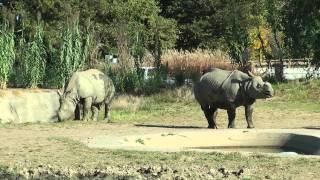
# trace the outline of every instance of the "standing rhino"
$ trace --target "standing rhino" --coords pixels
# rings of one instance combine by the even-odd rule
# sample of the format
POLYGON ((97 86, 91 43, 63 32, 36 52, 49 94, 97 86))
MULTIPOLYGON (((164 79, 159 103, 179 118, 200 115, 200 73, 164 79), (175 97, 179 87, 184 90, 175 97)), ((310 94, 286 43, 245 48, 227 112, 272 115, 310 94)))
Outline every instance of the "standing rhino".
MULTIPOLYGON (((76 107, 81 101, 83 108, 83 120, 87 121, 92 118, 93 120, 97 120, 100 107, 104 102, 105 106, 105 113, 104 118, 108 121, 109 106, 115 92, 115 89, 112 80, 107 76, 101 72, 95 69, 90 69, 88 70, 74 73, 71 78, 61 98, 61 104, 58 113, 59 120, 61 121, 69 119, 74 115, 76 107), (92 110, 92 117, 90 117, 90 113, 92 110)), ((79 117, 81 115, 75 115, 79 117)))
POLYGON ((263 82, 262 78, 258 76, 253 76, 250 72, 247 74, 237 70, 232 71, 228 71, 215 68, 210 72, 203 75, 198 83, 194 85, 194 90, 195 98, 200 105, 203 111, 208 122, 208 128, 217 128, 216 123, 217 110, 218 108, 227 110, 228 116, 228 128, 234 128, 236 123, 234 123, 236 112, 236 108, 240 106, 245 106, 245 115, 247 123, 247 128, 254 128, 252 120, 252 114, 253 110, 252 105, 255 101, 257 99, 269 98, 273 96, 274 92, 271 84, 267 82, 263 82))

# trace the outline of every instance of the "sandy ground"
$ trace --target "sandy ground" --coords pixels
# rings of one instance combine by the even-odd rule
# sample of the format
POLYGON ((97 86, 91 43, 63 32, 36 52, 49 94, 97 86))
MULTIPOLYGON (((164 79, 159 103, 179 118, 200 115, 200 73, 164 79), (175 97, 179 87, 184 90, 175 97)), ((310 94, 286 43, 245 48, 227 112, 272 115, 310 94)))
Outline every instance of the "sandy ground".
MULTIPOLYGON (((43 143, 43 146, 51 143, 46 140, 51 137, 64 137, 76 140, 81 140, 87 138, 98 136, 114 136, 137 135, 155 133, 175 133, 181 131, 195 130, 202 131, 214 131, 206 128, 207 124, 202 114, 200 114, 192 119, 181 119, 177 118, 171 119, 164 119, 160 121, 127 124, 125 123, 114 123, 92 122, 88 123, 76 121, 70 122, 51 124, 30 124, 12 125, 14 124, 2 125, 0 128, 0 142, 2 142, 0 150, 5 150, 7 154, 18 152, 22 149, 34 146, 31 144, 39 144, 43 143)), ((254 122, 256 129, 312 129, 320 133, 320 113, 299 111, 271 110, 259 108, 254 111, 254 122)), ((244 111, 242 107, 238 109, 236 123, 236 127, 241 129, 246 127, 246 122, 244 118, 244 111)), ((227 123, 226 111, 219 111, 217 121, 219 129, 226 129, 227 123)))
MULTIPOLYGON (((84 164, 91 167, 95 166, 100 162, 99 158, 103 158, 105 153, 110 153, 116 156, 111 152, 107 152, 100 150, 95 151, 95 155, 91 157, 90 154, 91 149, 84 149, 76 144, 81 142, 85 144, 85 140, 89 140, 95 137, 114 137, 135 135, 136 136, 148 134, 162 134, 166 135, 173 134, 178 134, 181 132, 211 132, 216 130, 206 129, 207 124, 202 114, 198 113, 194 117, 190 117, 156 120, 148 122, 138 123, 115 123, 93 122, 81 122, 77 121, 51 124, 23 124, 17 125, 9 124, 0 126, 0 164, 10 167, 25 167, 42 166, 44 164, 63 164, 67 167, 72 167, 84 164), (82 156, 89 156, 93 159, 85 161, 82 156), (73 147, 80 147, 80 152, 76 149, 73 147)), ((315 112, 276 110, 257 108, 254 113, 254 122, 256 129, 291 129, 294 131, 306 131, 310 130, 318 136, 320 133, 320 113, 315 112)), ((226 131, 227 121, 226 111, 219 111, 218 118, 218 123, 219 131, 226 131)), ((319 176, 314 173, 316 169, 310 171, 305 169, 300 171, 294 169, 295 177, 309 177, 312 179, 319 176)), ((240 108, 237 113, 236 127, 240 129, 246 127, 244 116, 243 108, 240 108)), ((132 172, 122 167, 117 166, 119 173, 129 174, 137 174, 137 168, 133 166, 132 172)), ((308 164, 308 166, 317 168, 317 165, 308 164)), ((279 164, 284 167, 286 171, 287 164, 279 164)), ((260 170, 250 170, 253 175, 255 171, 260 172, 260 170)), ((186 171, 192 173, 195 171, 191 169, 186 171)), ((111 163, 118 160, 114 159, 107 163, 111 163)), ((280 175, 282 170, 274 174, 280 175)), ((23 170, 28 174, 30 170, 23 170)), ((200 177, 207 179, 206 175, 200 177)), ((215 141, 208 138, 207 141, 215 141)), ((170 175, 169 179, 175 177, 170 175)), ((208 173, 203 170, 203 174, 208 173)), ((320 161, 316 160, 314 161, 320 163, 320 161)), ((268 168, 273 172, 272 168, 268 168)), ((175 174, 174 171, 170 174, 175 174)), ((201 166, 201 173, 203 169, 201 166)))
MULTIPOLYGON (((247 148, 246 150, 250 152, 250 146, 254 152, 259 152, 258 148, 262 149, 267 147, 277 149, 281 152, 283 148, 292 149, 291 155, 296 150, 299 154, 320 155, 320 134, 318 130, 308 129, 228 129, 207 130, 199 129, 181 129, 172 131, 172 130, 164 128, 161 129, 161 133, 146 133, 143 127, 138 134, 130 135, 107 135, 93 136, 82 139, 81 142, 92 148, 123 149, 129 150, 152 151, 172 152, 193 150, 196 151, 204 151, 208 152, 220 150, 220 148, 236 152, 243 147, 247 148)), ((281 156, 287 153, 280 153, 281 156)))

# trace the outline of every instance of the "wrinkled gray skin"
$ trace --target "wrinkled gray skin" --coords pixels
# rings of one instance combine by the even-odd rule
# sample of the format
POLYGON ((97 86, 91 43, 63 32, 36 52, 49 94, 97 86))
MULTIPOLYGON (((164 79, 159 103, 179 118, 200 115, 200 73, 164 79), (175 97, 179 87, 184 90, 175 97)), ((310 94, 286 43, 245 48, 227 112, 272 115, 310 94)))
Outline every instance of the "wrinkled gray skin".
POLYGON ((227 71, 215 68, 212 71, 205 74, 201 77, 200 82, 196 83, 194 87, 194 91, 195 97, 202 109, 208 122, 208 128, 217 128, 216 123, 217 109, 223 109, 227 110, 228 116, 228 128, 234 128, 235 124, 234 122, 236 114, 236 108, 240 106, 245 106, 245 115, 247 123, 247 128, 254 128, 252 120, 252 115, 253 111, 252 104, 258 99, 270 98, 274 95, 274 91, 270 83, 266 82, 263 82, 262 78, 258 76, 253 76, 251 73, 247 74, 237 70, 233 71, 227 71))
MULTIPOLYGON (((108 121, 109 107, 110 104, 115 92, 115 89, 112 80, 101 72, 95 69, 90 69, 88 70, 74 73, 69 82, 68 85, 60 99, 60 107, 58 115, 60 121, 72 119, 75 114, 76 107, 81 103, 83 110, 83 120, 87 121, 91 119, 93 120, 97 120, 99 112, 101 105, 105 104, 105 120, 108 121)), ((77 117, 80 117, 80 114, 76 114, 77 117)), ((80 113, 80 111, 77 112, 80 113)))

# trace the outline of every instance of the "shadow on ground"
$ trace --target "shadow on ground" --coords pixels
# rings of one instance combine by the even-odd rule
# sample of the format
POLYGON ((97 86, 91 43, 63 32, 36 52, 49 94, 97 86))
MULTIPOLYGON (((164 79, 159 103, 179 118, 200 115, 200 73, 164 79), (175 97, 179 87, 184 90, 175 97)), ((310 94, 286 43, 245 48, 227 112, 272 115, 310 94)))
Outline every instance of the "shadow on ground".
POLYGON ((307 127, 302 127, 305 129, 311 129, 316 130, 320 130, 320 126, 309 126, 307 127))
POLYGON ((298 153, 310 155, 320 155, 320 138, 314 136, 306 135, 299 135, 294 134, 290 135, 286 142, 283 145, 283 147, 287 147, 295 149, 298 153))
POLYGON ((179 125, 181 126, 171 125, 160 125, 144 124, 135 124, 135 126, 140 127, 146 127, 161 128, 170 128, 185 129, 207 129, 206 127, 194 126, 183 126, 179 125))

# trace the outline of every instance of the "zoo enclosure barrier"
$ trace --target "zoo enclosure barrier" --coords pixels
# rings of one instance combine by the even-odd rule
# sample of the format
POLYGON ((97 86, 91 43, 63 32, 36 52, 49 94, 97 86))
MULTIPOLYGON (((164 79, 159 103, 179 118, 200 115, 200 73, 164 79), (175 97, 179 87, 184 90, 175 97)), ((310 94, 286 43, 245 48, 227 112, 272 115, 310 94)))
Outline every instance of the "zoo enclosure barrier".
POLYGON ((286 80, 307 79, 316 78, 320 78, 320 72, 319 68, 318 68, 312 64, 312 59, 310 58, 303 58, 299 59, 283 59, 282 62, 278 59, 274 60, 266 60, 262 63, 261 64, 254 62, 250 62, 252 63, 254 67, 254 71, 258 74, 264 74, 270 77, 274 77, 277 81, 286 80))

